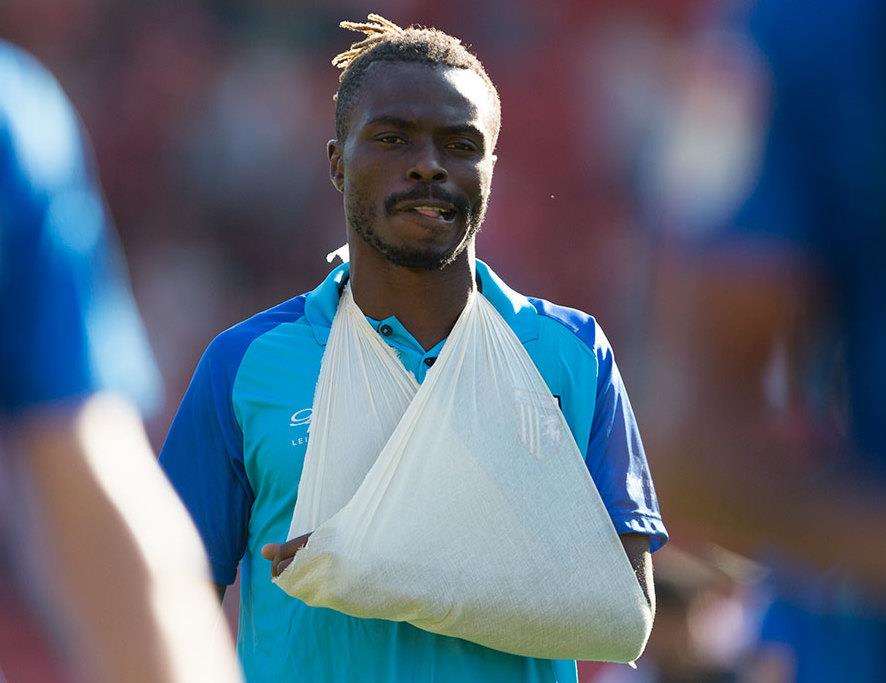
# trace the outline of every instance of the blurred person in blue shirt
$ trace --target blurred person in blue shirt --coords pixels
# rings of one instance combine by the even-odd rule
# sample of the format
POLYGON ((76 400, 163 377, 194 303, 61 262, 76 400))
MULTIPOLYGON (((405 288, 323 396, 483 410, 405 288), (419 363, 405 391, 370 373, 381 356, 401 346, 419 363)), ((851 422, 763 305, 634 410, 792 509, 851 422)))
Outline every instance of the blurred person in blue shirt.
POLYGON ((769 105, 759 168, 738 208, 677 258, 664 258, 658 291, 663 357, 667 363, 682 357, 695 376, 683 395, 692 397, 678 428, 669 435, 669 464, 659 472, 659 485, 673 503, 672 515, 701 534, 748 553, 773 557, 775 597, 761 628, 764 652, 755 675, 802 681, 878 681, 886 675, 886 546, 877 533, 886 521, 883 499, 886 463, 886 131, 886 4, 873 0, 828 1, 760 0, 749 9, 747 32, 765 62, 769 105))
POLYGON ((5 561, 11 561, 51 617, 51 627, 64 630, 64 642, 86 681, 235 681, 241 679, 222 615, 215 601, 198 535, 153 457, 136 406, 147 410, 157 399, 159 388, 156 371, 132 297, 78 119, 54 78, 26 53, 0 41, 0 411, 6 451, 0 459, 0 473, 8 480, 22 473, 27 488, 3 501, 5 561), (37 515, 24 514, 32 502, 37 515))
POLYGON ((808 300, 794 342, 800 391, 819 416, 823 411, 821 392, 837 388, 848 402, 847 430, 834 449, 811 464, 826 476, 857 482, 843 523, 873 530, 872 537, 848 557, 834 557, 834 566, 821 575, 785 562, 775 583, 776 597, 762 625, 762 641, 772 646, 773 658, 786 651, 798 681, 874 681, 886 679, 886 598, 881 586, 864 590, 864 584, 848 581, 842 565, 870 554, 886 555, 886 544, 878 539, 876 517, 865 517, 863 498, 882 509, 886 483, 886 187, 886 3, 875 0, 814 1, 761 0, 750 15, 749 30, 768 62, 772 79, 771 119, 760 174, 750 195, 736 217, 734 234, 754 239, 773 239, 804 259, 796 295, 808 300), (828 372, 845 375, 845 386, 829 385, 828 372))

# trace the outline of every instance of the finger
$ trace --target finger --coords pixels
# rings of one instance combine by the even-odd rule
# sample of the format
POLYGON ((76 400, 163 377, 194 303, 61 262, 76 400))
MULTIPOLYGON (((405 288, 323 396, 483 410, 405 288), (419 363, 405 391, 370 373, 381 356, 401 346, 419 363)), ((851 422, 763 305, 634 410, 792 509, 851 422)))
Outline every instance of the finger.
POLYGON ((274 559, 280 551, 280 544, 274 543, 270 543, 264 545, 261 549, 261 553, 262 557, 268 560, 274 560, 274 559))
POLYGON ((294 559, 294 556, 292 557, 282 559, 278 562, 276 566, 277 576, 281 573, 291 564, 294 559))
POLYGON ((311 534, 309 533, 290 540, 283 544, 268 544, 275 546, 276 553, 272 557, 272 565, 271 569, 272 577, 277 577, 291 564, 297 551, 301 549, 307 542, 311 534))
POLYGON ((288 541, 280 546, 279 553, 281 558, 290 558, 300 549, 306 544, 311 534, 309 533, 288 541))

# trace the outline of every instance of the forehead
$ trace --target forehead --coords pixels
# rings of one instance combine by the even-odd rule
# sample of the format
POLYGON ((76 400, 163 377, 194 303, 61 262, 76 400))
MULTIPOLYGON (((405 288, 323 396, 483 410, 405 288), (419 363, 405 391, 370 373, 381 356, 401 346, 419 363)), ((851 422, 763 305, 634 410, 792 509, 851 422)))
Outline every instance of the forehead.
POLYGON ((453 126, 472 124, 485 131, 493 139, 496 113, 494 100, 487 84, 479 74, 469 69, 414 62, 392 62, 380 61, 372 63, 367 69, 360 96, 356 104, 353 120, 357 127, 379 117, 388 116, 428 125, 453 126))

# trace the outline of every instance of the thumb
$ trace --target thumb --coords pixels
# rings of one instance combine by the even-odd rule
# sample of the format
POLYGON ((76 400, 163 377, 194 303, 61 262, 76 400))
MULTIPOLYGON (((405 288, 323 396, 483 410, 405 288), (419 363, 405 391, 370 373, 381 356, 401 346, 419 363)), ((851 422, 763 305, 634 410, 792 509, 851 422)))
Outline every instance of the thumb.
POLYGON ((261 553, 262 557, 268 560, 274 560, 279 553, 280 549, 280 544, 276 543, 271 543, 263 545, 261 549, 261 553))

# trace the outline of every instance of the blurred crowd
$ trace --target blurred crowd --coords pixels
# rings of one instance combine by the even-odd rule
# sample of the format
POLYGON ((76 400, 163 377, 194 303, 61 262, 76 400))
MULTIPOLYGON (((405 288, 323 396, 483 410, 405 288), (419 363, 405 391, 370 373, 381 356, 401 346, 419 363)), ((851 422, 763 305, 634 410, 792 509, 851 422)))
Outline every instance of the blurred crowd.
MULTIPOLYGON (((438 26, 471 44, 501 92, 503 121, 490 209, 477 250, 516 289, 594 313, 612 341, 637 411, 672 544, 655 557, 659 600, 656 629, 639 670, 582 664, 585 681, 878 680, 885 644, 881 493, 886 454, 883 399, 886 382, 885 262, 886 244, 886 10, 874 0, 721 2, 706 0, 464 0, 292 1, 176 0, 6 0, 0 7, 0 36, 30 50, 56 75, 76 106, 94 145, 99 173, 165 383, 166 403, 149 425, 158 446, 201 351, 217 331, 315 285, 329 269, 324 256, 345 241, 341 199, 329 183, 324 143, 333 136, 333 95, 339 74, 328 62, 352 40, 336 24, 376 11, 397 22, 438 26)), ((12 635, 0 634, 8 652, 12 635)))

